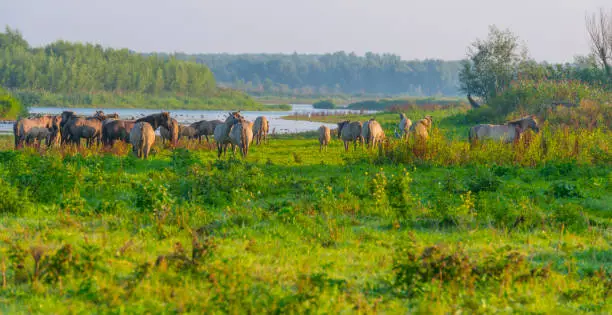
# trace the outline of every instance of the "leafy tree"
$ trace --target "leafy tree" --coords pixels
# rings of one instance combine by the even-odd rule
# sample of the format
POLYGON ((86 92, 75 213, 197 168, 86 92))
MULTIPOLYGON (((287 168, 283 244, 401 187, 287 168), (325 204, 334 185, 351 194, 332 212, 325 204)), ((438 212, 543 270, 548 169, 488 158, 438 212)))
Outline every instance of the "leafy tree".
POLYGON ((206 66, 190 61, 181 61, 172 56, 162 56, 152 55, 147 57, 131 52, 126 49, 112 49, 90 44, 72 43, 64 41, 58 41, 41 48, 31 48, 19 32, 7 27, 4 33, 0 33, 0 85, 9 89, 45 91, 60 93, 127 92, 149 92, 157 95, 183 93, 188 92, 190 96, 209 97, 216 93, 216 81, 210 70, 206 66))
POLYGON ((526 48, 522 47, 517 36, 512 33, 508 30, 501 30, 494 26, 490 26, 487 39, 483 40, 477 39, 470 47, 467 55, 468 59, 462 62, 462 66, 459 76, 461 90, 469 95, 477 96, 482 98, 486 101, 502 92, 509 85, 511 81, 517 78, 520 65, 528 61, 526 48))
POLYGON ((332 103, 334 102, 330 100, 320 100, 322 101, 318 101, 313 104, 313 107, 317 109, 333 109, 337 107, 336 104, 332 103))
POLYGON ((26 113, 26 108, 21 105, 19 101, 10 94, 0 88, 0 118, 9 119, 15 119, 18 115, 26 113))

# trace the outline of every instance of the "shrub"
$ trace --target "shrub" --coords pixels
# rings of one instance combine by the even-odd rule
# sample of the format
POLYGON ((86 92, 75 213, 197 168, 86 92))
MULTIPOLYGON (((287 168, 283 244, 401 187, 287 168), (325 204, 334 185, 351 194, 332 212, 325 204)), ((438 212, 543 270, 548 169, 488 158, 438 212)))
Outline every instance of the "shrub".
POLYGON ((20 193, 17 188, 4 181, 1 177, 0 179, 0 213, 5 214, 19 214, 25 209, 30 208, 30 203, 27 197, 20 193))
POLYGON ((337 106, 330 100, 322 100, 314 103, 313 104, 313 108, 318 109, 335 109, 337 106))
POLYGON ((26 114, 27 112, 26 107, 22 106, 20 102, 10 94, 0 88, 0 118, 9 119, 15 119, 17 116, 26 114))
POLYGON ((563 224, 567 228, 574 231, 581 231, 587 228, 589 224, 589 220, 584 213, 584 209, 579 205, 571 203, 567 203, 554 208, 554 212, 553 216, 556 223, 563 224))
POLYGON ((566 181, 556 181, 550 185, 548 190, 548 194, 557 198, 563 198, 582 197, 582 194, 579 189, 577 185, 566 181))
POLYGON ((475 175, 471 176, 467 181, 467 186, 469 190, 475 193, 482 191, 496 191, 502 183, 501 179, 497 176, 489 169, 478 169, 475 175))

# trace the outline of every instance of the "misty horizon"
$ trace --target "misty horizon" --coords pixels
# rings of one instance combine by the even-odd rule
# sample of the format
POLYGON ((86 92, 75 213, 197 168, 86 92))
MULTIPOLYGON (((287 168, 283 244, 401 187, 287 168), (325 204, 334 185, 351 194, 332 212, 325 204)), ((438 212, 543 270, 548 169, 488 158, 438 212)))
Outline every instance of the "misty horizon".
POLYGON ((171 3, 141 0, 93 2, 73 0, 59 0, 51 2, 40 0, 0 2, 0 24, 19 30, 31 46, 38 47, 60 40, 75 42, 98 44, 104 47, 125 48, 140 53, 228 54, 313 54, 318 55, 342 51, 362 56, 367 52, 398 55, 404 60, 438 59, 451 61, 464 59, 468 46, 478 38, 486 38, 489 24, 502 29, 508 29, 518 36, 528 49, 531 57, 540 62, 572 62, 575 56, 589 54, 589 46, 584 20, 586 14, 593 13, 605 4, 602 0, 577 1, 567 0, 558 1, 550 0, 535 1, 518 0, 512 3, 493 3, 483 0, 471 0, 460 3, 441 0, 433 0, 426 3, 389 0, 372 3, 366 0, 349 1, 339 0, 330 1, 314 0, 307 3, 275 0, 263 0, 255 3, 233 0, 223 2, 182 0, 171 3))

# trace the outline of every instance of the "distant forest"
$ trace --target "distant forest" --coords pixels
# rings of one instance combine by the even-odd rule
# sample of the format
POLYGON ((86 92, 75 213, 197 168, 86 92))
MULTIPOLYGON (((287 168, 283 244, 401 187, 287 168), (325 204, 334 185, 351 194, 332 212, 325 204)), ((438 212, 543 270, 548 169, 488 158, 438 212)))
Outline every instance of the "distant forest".
POLYGON ((256 102, 243 92, 222 88, 218 88, 213 73, 205 65, 190 61, 180 60, 173 56, 144 55, 125 49, 105 48, 99 45, 76 43, 57 41, 43 47, 31 47, 19 31, 7 27, 4 33, 0 32, 0 86, 6 88, 26 106, 82 106, 86 107, 107 106, 130 107, 203 109, 264 109, 263 105, 256 102))
POLYGON ((103 48, 99 45, 86 44, 58 41, 41 48, 31 48, 19 32, 7 28, 5 33, 0 33, 0 85, 10 89, 42 89, 54 92, 103 91, 143 92, 156 95, 168 92, 188 94, 200 96, 208 95, 216 90, 216 83, 213 75, 207 67, 193 62, 180 61, 174 58, 160 58, 156 56, 145 58, 126 49, 103 48))
POLYGON ((331 95, 335 94, 392 95, 432 96, 439 95, 454 96, 459 94, 459 81, 458 74, 461 68, 461 61, 424 60, 404 61, 398 55, 366 53, 364 57, 352 53, 336 52, 331 54, 316 55, 312 54, 198 54, 192 55, 178 53, 174 55, 177 59, 194 61, 208 66, 219 83, 246 91, 254 95, 331 95))

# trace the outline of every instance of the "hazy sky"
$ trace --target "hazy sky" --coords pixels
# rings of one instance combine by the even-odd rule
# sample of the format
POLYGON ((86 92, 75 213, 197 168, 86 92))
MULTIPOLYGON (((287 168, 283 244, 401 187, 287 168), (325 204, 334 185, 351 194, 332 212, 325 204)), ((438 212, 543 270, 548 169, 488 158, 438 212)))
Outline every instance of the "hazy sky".
POLYGON ((609 0, 335 0, 0 0, 0 24, 19 29, 31 44, 37 46, 59 39, 98 43, 106 46, 131 49, 143 52, 155 51, 196 53, 201 52, 220 52, 239 53, 250 52, 321 53, 342 50, 362 54, 367 51, 396 53, 407 59, 441 58, 446 59, 460 59, 464 57, 466 48, 474 39, 486 37, 488 25, 495 24, 501 28, 509 28, 527 44, 531 54, 537 60, 570 61, 574 55, 588 53, 588 45, 584 22, 585 14, 610 5, 609 0))

